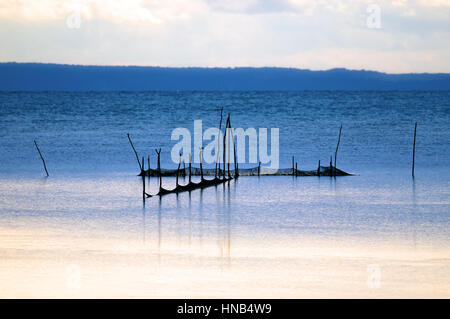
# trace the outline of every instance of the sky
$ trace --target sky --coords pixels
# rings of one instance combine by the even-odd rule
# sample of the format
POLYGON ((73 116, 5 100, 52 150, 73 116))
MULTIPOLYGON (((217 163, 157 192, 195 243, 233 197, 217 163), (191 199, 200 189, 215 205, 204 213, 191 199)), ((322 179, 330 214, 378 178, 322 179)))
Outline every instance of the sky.
POLYGON ((209 67, 269 66, 319 70, 335 68, 362 69, 394 73, 450 72, 450 0, 396 0, 392 1, 332 0, 111 0, 0 0, 0 62, 34 62, 97 65, 131 65, 184 67, 188 66, 209 67))

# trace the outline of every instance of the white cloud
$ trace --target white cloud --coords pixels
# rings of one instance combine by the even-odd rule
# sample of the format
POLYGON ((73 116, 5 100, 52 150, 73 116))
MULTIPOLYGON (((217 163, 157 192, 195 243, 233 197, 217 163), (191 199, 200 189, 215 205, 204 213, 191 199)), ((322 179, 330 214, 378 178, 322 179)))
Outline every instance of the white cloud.
POLYGON ((450 0, 421 0, 417 2, 419 3, 418 4, 422 6, 437 7, 450 7, 450 0))
POLYGON ((316 69, 339 67, 372 69, 393 72, 450 72, 449 54, 450 32, 450 1, 437 0, 423 1, 397 0, 393 1, 376 0, 381 9, 382 29, 368 29, 366 25, 367 5, 375 1, 357 0, 342 1, 308 0, 120 0, 113 1, 95 0, 62 1, 58 0, 22 1, 0 0, 0 39, 2 46, 0 61, 32 61, 91 64, 129 64, 175 66, 287 66, 316 69), (71 30, 66 27, 65 19, 74 11, 80 12, 82 23, 80 29, 71 30))
POLYGON ((77 11, 85 19, 89 20, 96 19, 100 19, 116 23, 160 23, 166 20, 188 17, 190 13, 194 12, 200 7, 205 6, 201 0, 174 0, 170 1, 152 0, 73 0, 66 1, 57 0, 0 0, 0 18, 13 20, 32 21, 47 21, 65 19, 67 15, 77 11))

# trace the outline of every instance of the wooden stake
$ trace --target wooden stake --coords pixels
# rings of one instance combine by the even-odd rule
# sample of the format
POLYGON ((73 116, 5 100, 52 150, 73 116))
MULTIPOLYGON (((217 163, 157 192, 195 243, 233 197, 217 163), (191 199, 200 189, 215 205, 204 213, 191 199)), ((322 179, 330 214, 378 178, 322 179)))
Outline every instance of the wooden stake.
POLYGON ((191 153, 189 153, 189 185, 191 182, 191 153))
POLYGON ((260 176, 261 163, 259 160, 258 167, 258 176, 260 176))
POLYGON ((332 161, 332 157, 330 154, 330 178, 333 174, 332 175, 333 170, 332 161))
POLYGON ((415 123, 414 134, 413 149, 413 153, 412 170, 412 177, 416 176, 415 175, 415 150, 416 138, 417 122, 415 123))
POLYGON ((156 148, 155 151, 156 152, 158 157, 157 162, 157 166, 159 178, 159 186, 160 192, 162 189, 162 179, 161 168, 160 157, 161 149, 157 150, 156 148))
MULTIPOLYGON (((217 158, 215 168, 215 177, 217 177, 218 173, 218 168, 220 152, 220 140, 218 137, 218 141, 217 158)), ((221 132, 222 121, 223 115, 223 106, 221 109, 220 115, 219 132, 221 132)), ((220 170, 220 164, 219 166, 219 172, 220 170)), ((219 136, 220 138, 220 133, 219 136)))
POLYGON ((234 140, 234 135, 233 130, 231 126, 231 121, 230 119, 229 123, 231 135, 231 140, 233 144, 234 163, 235 168, 234 171, 234 173, 236 179, 239 175, 238 167, 238 163, 236 151, 236 146, 234 140))
POLYGON ((204 179, 203 171, 202 162, 202 149, 200 149, 200 154, 199 152, 200 160, 200 167, 201 177, 201 181, 205 180, 204 179))
POLYGON ((235 178, 238 178, 239 176, 239 172, 238 159, 237 155, 235 155, 235 178))
MULTIPOLYGON (((225 180, 226 174, 225 164, 226 162, 226 146, 225 148, 226 142, 226 138, 227 128, 227 124, 224 131, 223 144, 223 177, 225 180)), ((228 124, 228 121, 227 122, 228 124)))
POLYGON ((339 136, 336 149, 335 153, 334 168, 334 176, 336 176, 337 160, 337 154, 340 142, 342 129, 342 124, 341 124, 339 132, 339 136))
POLYGON ((36 140, 34 140, 34 143, 37 150, 43 163, 44 169, 48 178, 49 174, 47 170, 45 161, 43 157, 37 144, 36 140))
POLYGON ((230 118, 230 114, 228 114, 227 123, 227 129, 230 128, 230 130, 227 135, 228 135, 228 144, 227 142, 228 150, 228 161, 227 165, 228 173, 228 177, 231 178, 230 169, 230 156, 231 152, 230 150, 231 136, 230 132, 231 134, 230 118))
POLYGON ((178 187, 179 183, 178 184, 179 178, 179 174, 181 163, 181 157, 182 155, 180 154, 179 162, 176 175, 176 187, 178 187))
POLYGON ((294 156, 292 156, 292 174, 294 177, 294 156))
POLYGON ((317 174, 320 178, 320 161, 319 159, 317 171, 317 174))
POLYGON ((138 154, 131 139, 129 134, 127 132, 127 136, 131 146, 135 154, 139 167, 142 172, 143 169, 143 162, 142 164, 140 163, 138 154))
POLYGON ((298 164, 296 161, 295 168, 295 175, 297 178, 298 172, 298 164))

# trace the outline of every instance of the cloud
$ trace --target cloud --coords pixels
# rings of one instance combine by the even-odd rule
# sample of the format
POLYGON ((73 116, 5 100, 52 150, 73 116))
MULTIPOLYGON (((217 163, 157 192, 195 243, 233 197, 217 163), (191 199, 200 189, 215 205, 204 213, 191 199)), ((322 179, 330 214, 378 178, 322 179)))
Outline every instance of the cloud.
POLYGON ((0 0, 0 39, 2 46, 0 61, 25 61, 92 64, 128 64, 174 66, 287 66, 316 69, 324 69, 332 67, 362 68, 394 72, 450 72, 449 56, 450 30, 450 7, 447 1, 376 0, 380 8, 381 29, 371 29, 367 27, 367 6, 373 1, 353 0, 344 1, 306 0, 120 0, 113 1, 97 0, 62 1, 58 0, 22 1, 0 0), (82 21, 80 29, 69 29, 66 24, 66 18, 74 12, 79 12, 82 21))
POLYGON ((422 6, 435 7, 450 7, 450 0, 421 0, 417 2, 419 3, 418 4, 422 6))
POLYGON ((109 21, 115 23, 135 23, 133 24, 146 23, 153 24, 176 18, 182 18, 187 16, 195 5, 202 2, 195 0, 185 0, 161 1, 127 0, 117 0, 113 1, 103 0, 71 0, 67 1, 55 0, 24 0, 20 1, 14 0, 0 0, 0 18, 13 20, 30 21, 49 21, 65 19, 69 14, 76 13, 80 14, 83 19, 88 20, 99 19, 109 21))
POLYGON ((255 14, 280 13, 278 12, 296 12, 299 8, 290 0, 206 0, 206 2, 212 9, 216 11, 220 11, 232 13, 255 14))

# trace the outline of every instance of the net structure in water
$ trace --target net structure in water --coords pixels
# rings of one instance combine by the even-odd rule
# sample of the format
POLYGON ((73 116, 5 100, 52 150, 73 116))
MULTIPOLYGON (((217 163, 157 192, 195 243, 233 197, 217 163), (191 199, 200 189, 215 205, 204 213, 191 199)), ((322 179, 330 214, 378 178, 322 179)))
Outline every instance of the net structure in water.
MULTIPOLYGON (((349 176, 353 175, 334 167, 324 166, 320 166, 320 168, 315 170, 298 170, 291 168, 274 169, 263 167, 246 168, 237 170, 239 176, 349 176)), ((216 175, 216 170, 214 169, 203 169, 203 176, 236 176, 234 169, 229 171, 228 170, 218 169, 216 175)), ((177 172, 181 176, 185 176, 189 175, 189 168, 173 169, 165 169, 161 168, 161 176, 176 176, 177 172)), ((160 176, 159 169, 146 169, 139 175, 144 176, 160 176)), ((191 167, 191 176, 202 176, 202 170, 198 167, 191 167)))

